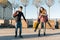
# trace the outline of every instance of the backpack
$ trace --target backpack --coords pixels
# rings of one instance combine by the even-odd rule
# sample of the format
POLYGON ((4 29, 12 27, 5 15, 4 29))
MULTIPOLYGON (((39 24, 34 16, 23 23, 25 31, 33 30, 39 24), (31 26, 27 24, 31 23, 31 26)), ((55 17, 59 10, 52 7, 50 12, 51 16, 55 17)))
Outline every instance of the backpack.
POLYGON ((13 15, 13 16, 15 20, 16 22, 17 20, 17 16, 18 18, 17 13, 19 11, 16 11, 13 15))
POLYGON ((14 19, 17 15, 17 10, 13 15, 14 19))

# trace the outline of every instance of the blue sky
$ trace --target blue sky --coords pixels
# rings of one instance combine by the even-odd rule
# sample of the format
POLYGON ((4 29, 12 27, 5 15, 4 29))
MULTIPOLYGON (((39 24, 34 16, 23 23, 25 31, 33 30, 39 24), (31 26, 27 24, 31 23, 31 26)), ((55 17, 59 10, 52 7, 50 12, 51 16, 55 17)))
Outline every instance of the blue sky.
MULTIPOLYGON (((26 8, 26 18, 29 19, 37 19, 38 16, 36 15, 38 15, 37 10, 37 9, 33 4, 32 6, 32 1, 34 0, 29 0, 29 3, 27 7, 26 8)), ((55 0, 55 1, 54 5, 50 7, 50 18, 53 18, 51 19, 56 18, 60 18, 60 3, 59 5, 58 0, 55 0)), ((21 0, 15 0, 14 4, 15 3, 18 3, 20 5, 18 6, 23 6, 23 12, 25 15, 25 8, 20 1, 21 0)), ((47 11, 48 17, 49 15, 49 8, 45 3, 44 5, 40 5, 43 6, 47 11)), ((12 0, 8 0, 12 3, 14 1, 12 0)), ((39 9, 40 9, 39 7, 38 11, 39 13, 39 9)), ((17 7, 16 10, 18 9, 17 7)))

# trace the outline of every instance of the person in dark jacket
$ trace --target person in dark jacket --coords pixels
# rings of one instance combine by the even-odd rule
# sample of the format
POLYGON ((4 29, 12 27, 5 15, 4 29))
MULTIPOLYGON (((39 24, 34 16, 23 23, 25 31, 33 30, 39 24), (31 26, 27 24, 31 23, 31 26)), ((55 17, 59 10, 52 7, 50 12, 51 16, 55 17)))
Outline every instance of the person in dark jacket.
POLYGON ((17 37, 18 26, 20 30, 19 31, 19 37, 23 38, 21 34, 22 34, 22 26, 21 17, 23 17, 26 22, 27 22, 22 11, 23 7, 21 6, 20 6, 18 11, 14 12, 16 13, 12 15, 14 16, 12 17, 16 18, 16 22, 15 33, 15 37, 17 37))

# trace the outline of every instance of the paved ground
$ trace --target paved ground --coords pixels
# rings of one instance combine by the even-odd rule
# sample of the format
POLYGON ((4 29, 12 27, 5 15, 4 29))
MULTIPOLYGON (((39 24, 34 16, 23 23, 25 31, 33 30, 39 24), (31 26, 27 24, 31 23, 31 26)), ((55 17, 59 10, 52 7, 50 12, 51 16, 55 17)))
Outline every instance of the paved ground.
POLYGON ((60 40, 60 29, 54 29, 56 30, 48 29, 46 31, 46 36, 43 35, 43 28, 41 31, 41 36, 39 38, 37 34, 38 34, 38 30, 37 32, 34 32, 34 29, 31 28, 27 29, 23 29, 23 30, 22 34, 23 38, 18 38, 20 37, 15 38, 14 36, 15 34, 14 33, 15 29, 13 28, 3 28, 5 29, 0 29, 0 40, 60 40))

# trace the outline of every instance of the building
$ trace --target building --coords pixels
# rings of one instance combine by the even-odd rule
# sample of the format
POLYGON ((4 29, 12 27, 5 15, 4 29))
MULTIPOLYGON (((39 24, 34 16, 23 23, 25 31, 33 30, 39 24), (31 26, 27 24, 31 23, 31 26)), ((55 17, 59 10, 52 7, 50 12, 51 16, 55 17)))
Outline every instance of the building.
POLYGON ((12 4, 8 1, 6 5, 4 7, 1 3, 0 6, 0 25, 9 25, 9 20, 12 19, 12 15, 13 9, 12 8, 12 4))
POLYGON ((13 9, 12 8, 12 4, 8 1, 7 5, 6 6, 2 6, 0 3, 0 19, 4 19, 7 20, 12 19, 12 13, 13 9))

